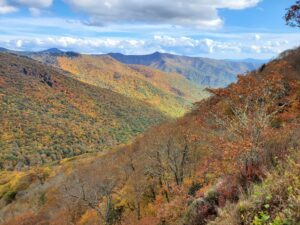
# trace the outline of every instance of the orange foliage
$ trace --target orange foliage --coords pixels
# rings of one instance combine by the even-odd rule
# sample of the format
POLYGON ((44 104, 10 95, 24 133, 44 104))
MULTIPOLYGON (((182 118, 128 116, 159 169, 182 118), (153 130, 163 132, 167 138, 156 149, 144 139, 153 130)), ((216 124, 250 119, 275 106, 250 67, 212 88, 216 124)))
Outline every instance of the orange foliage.
MULTIPOLYGON (((76 186, 75 180, 84 181, 84 185, 101 184, 109 177, 117 183, 111 194, 115 208, 122 207, 122 216, 121 223, 126 224, 155 225, 161 223, 177 224, 186 214, 186 209, 196 205, 196 210, 191 210, 194 217, 187 224, 204 224, 206 220, 214 217, 217 213, 217 207, 223 207, 227 201, 234 201, 238 199, 239 190, 248 188, 249 183, 261 180, 272 165, 274 158, 283 159, 288 151, 289 147, 299 141, 299 134, 297 130, 300 119, 299 69, 300 53, 296 52, 279 60, 274 60, 259 71, 255 71, 246 76, 240 76, 238 82, 222 89, 211 90, 214 96, 197 104, 197 109, 174 122, 169 122, 150 129, 132 143, 100 157, 93 157, 74 162, 74 169, 68 177, 68 185, 80 192, 82 186, 76 186), (189 189, 194 181, 201 184, 193 197, 189 194, 189 189), (176 182, 177 169, 181 167, 180 175, 182 180, 176 182), (80 179, 72 179, 72 173, 78 175, 80 179)), ((93 213, 88 210, 80 220, 83 224, 95 218, 93 213)), ((95 201, 101 206, 104 202, 95 201)), ((154 76, 151 72, 148 76, 154 76)))

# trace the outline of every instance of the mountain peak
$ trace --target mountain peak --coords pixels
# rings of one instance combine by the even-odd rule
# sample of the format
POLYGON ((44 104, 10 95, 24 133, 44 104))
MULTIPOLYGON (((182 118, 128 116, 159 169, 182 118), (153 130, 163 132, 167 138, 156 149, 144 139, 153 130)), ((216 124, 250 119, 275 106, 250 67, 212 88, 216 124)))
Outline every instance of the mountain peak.
POLYGON ((160 55, 163 54, 157 51, 151 54, 154 55, 160 55))
POLYGON ((169 55, 166 53, 162 53, 157 51, 153 53, 147 56, 149 56, 155 58, 160 58, 164 56, 165 55, 169 55))
POLYGON ((65 52, 57 48, 51 48, 43 51, 40 52, 43 53, 57 54, 61 54, 65 52))

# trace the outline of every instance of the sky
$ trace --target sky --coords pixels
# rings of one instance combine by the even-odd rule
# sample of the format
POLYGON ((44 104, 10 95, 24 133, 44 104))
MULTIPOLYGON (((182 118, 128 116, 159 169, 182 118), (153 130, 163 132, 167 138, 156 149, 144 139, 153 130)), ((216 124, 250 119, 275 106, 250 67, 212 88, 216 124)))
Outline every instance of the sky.
POLYGON ((293 4, 296 0, 0 0, 0 46, 14 50, 31 51, 37 51, 55 47, 63 50, 84 53, 100 54, 114 52, 119 52, 125 54, 148 54, 158 51, 182 55, 195 56, 223 59, 243 59, 247 58, 268 59, 275 57, 284 50, 300 46, 300 29, 287 27, 283 19, 286 8, 293 4))

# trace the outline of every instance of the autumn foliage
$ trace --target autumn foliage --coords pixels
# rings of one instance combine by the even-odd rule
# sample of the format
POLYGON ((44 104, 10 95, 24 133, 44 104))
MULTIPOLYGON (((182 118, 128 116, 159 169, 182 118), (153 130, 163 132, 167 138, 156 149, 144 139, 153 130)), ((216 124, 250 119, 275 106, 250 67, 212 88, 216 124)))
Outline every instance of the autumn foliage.
POLYGON ((121 95, 109 90, 82 83, 72 78, 69 74, 27 58, 8 54, 0 54, 0 146, 1 150, 0 157, 0 170, 16 170, 58 161, 86 153, 97 152, 110 149, 115 146, 126 143, 149 127, 168 119, 162 112, 154 109, 147 103, 121 95))
POLYGON ((232 224, 267 224, 263 221, 276 221, 280 219, 294 222, 297 218, 297 194, 299 190, 298 167, 299 146, 300 84, 300 48, 282 54, 276 59, 259 69, 239 78, 237 82, 226 88, 210 90, 213 96, 196 104, 194 110, 178 120, 164 123, 151 128, 131 143, 120 147, 106 154, 81 157, 75 160, 62 162, 55 168, 54 175, 47 178, 45 183, 35 182, 29 192, 23 196, 17 193, 13 201, 0 210, 1 215, 9 216, 9 212, 16 207, 22 208, 17 215, 21 215, 34 208, 37 216, 41 211, 50 222, 63 215, 69 223, 115 225, 113 224, 166 225, 180 224, 189 225, 200 225, 220 221, 223 215, 232 224), (28 202, 36 196, 36 190, 43 191, 47 199, 41 204, 28 202), (232 216, 220 214, 223 207, 234 208, 232 216), (242 204, 242 199, 250 199, 251 207, 246 204, 237 206, 237 203, 242 204), (292 203, 288 213, 282 209, 283 204, 288 208, 288 202, 292 203), (277 170, 289 175, 281 180, 277 170), (265 185, 267 193, 256 187, 260 185, 265 185), (259 195, 252 190, 260 190, 259 195), (271 177, 276 177, 276 181, 272 181, 271 177), (273 192, 277 194, 268 198, 273 192), (276 184, 273 189, 272 182, 276 184))

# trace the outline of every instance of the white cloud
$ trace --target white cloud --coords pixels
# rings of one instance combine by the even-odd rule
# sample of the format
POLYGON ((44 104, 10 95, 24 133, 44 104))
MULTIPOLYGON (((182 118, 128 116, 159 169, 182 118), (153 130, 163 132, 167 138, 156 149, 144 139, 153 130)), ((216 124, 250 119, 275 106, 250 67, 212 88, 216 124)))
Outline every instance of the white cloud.
POLYGON ((255 6, 261 1, 259 0, 191 0, 153 0, 149 1, 133 0, 65 0, 65 2, 69 3, 75 10, 84 12, 91 16, 90 24, 95 25, 118 22, 125 23, 154 23, 152 24, 160 23, 176 25, 187 25, 196 26, 202 28, 218 28, 224 23, 218 14, 218 9, 233 9, 237 10, 255 6))
POLYGON ((8 0, 9 5, 18 6, 22 6, 30 8, 47 8, 51 6, 53 2, 53 0, 8 0))
POLYGON ((23 44, 23 41, 21 40, 17 40, 16 42, 16 46, 17 48, 21 48, 23 44))
POLYGON ((259 36, 261 38, 257 39, 254 45, 251 40, 247 40, 245 37, 250 35, 248 34, 240 34, 238 38, 233 40, 226 40, 218 41, 211 39, 207 38, 199 39, 194 39, 187 37, 180 37, 160 36, 158 35, 154 36, 154 40, 153 44, 159 45, 164 51, 168 52, 173 51, 177 52, 181 54, 192 54, 194 55, 199 54, 214 55, 219 54, 219 55, 240 53, 257 54, 263 53, 271 55, 275 55, 289 47, 289 42, 286 40, 282 40, 276 39, 269 41, 273 38, 269 35, 262 40, 261 35, 257 34, 253 37, 259 36))
POLYGON ((54 0, 0 0, 0 15, 3 14, 5 14, 14 13, 18 11, 20 7, 26 7, 30 11, 32 15, 36 15, 35 16, 40 14, 40 9, 44 9, 49 7, 52 5, 53 1, 54 0))
POLYGON ((114 52, 118 52, 126 54, 148 54, 157 51, 166 52, 184 55, 209 57, 216 58, 270 58, 285 50, 296 46, 300 44, 300 34, 273 34, 259 33, 261 39, 257 41, 245 38, 255 34, 235 34, 235 38, 230 37, 221 40, 206 38, 194 38, 183 36, 154 35, 153 37, 148 39, 128 38, 98 38, 88 37, 82 38, 67 36, 60 37, 54 36, 27 37, 22 39, 17 38, 0 36, 0 46, 21 50, 40 50, 55 47, 65 50, 96 54, 114 52))
POLYGON ((129 54, 148 54, 156 51, 173 53, 194 56, 200 56, 216 58, 269 58, 275 56, 280 52, 300 45, 300 32, 286 33, 263 33, 259 32, 251 33, 206 32, 200 32, 192 27, 176 27, 175 30, 172 26, 160 25, 149 25, 141 26, 133 24, 124 26, 115 24, 110 26, 98 27, 86 25, 77 20, 68 20, 60 18, 34 17, 21 19, 19 18, 1 18, 0 23, 1 30, 0 41, 0 46, 12 49, 27 50, 42 50, 47 48, 56 47, 66 50, 95 54, 99 53, 118 52, 129 54), (18 43, 19 40, 23 41, 18 43))
POLYGON ((262 38, 261 37, 259 34, 255 34, 255 40, 258 41, 262 38))
POLYGON ((6 14, 16 12, 19 10, 16 7, 8 5, 6 1, 4 0, 0 0, 0 15, 2 14, 6 14))
MULTIPOLYGON (((220 8, 237 9, 242 9, 255 6, 261 1, 259 0, 210 0, 208 4, 215 6, 216 8, 220 8)), ((206 2, 208 2, 207 0, 206 2)), ((205 0, 204 1, 205 3, 205 0)))
POLYGON ((38 16, 41 15, 41 10, 37 8, 29 8, 30 13, 34 16, 38 16))
POLYGON ((3 14, 13 13, 18 11, 18 9, 14 7, 5 5, 3 5, 1 6, 0 4, 0 15, 3 14))
POLYGON ((180 46, 186 46, 195 47, 198 43, 199 42, 188 37, 181 37, 177 38, 164 35, 165 36, 156 35, 155 34, 154 39, 156 42, 165 46, 171 47, 180 46))

